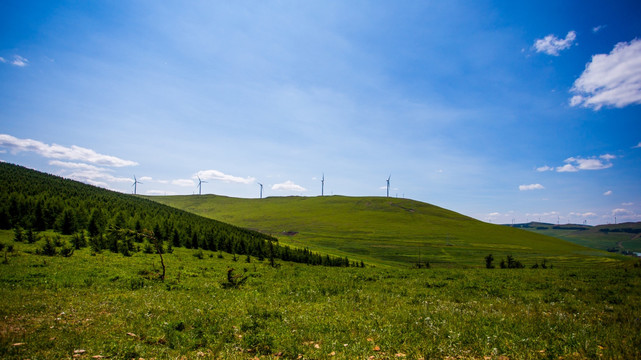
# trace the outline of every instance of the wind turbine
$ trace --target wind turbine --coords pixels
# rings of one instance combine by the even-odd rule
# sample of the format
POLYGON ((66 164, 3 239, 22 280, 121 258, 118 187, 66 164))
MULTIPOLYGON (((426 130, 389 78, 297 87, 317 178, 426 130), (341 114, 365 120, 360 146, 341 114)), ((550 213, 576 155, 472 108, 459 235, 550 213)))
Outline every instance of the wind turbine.
POLYGON ((387 179, 386 181, 387 185, 386 187, 387 189, 387 197, 389 197, 390 183, 391 174, 390 174, 387 179))
POLYGON ((263 188, 263 184, 262 183, 258 183, 258 184, 260 187, 260 199, 262 199, 263 188))
POLYGON ((206 181, 202 181, 198 175, 197 177, 199 181, 198 184, 199 191, 199 195, 201 195, 201 189, 202 183, 207 183, 206 181))
POLYGON ((134 174, 134 182, 132 186, 134 187, 134 194, 137 194, 137 184, 142 184, 141 182, 137 181, 136 177, 135 176, 134 174))
POLYGON ((323 173, 321 181, 321 186, 322 184, 321 191, 321 196, 324 196, 324 181, 325 181, 324 177, 324 173, 323 173))

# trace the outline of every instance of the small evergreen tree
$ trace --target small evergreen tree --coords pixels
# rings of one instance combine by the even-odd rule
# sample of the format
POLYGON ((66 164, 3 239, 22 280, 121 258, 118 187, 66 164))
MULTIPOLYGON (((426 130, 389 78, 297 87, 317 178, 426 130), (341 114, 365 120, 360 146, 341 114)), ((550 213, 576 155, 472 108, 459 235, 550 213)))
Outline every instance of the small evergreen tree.
POLYGON ((22 242, 24 239, 23 233, 23 229, 19 226, 16 226, 14 229, 14 239, 12 239, 16 242, 22 242))
POLYGON ((494 259, 494 258, 492 254, 489 254, 489 255, 485 257, 486 268, 489 269, 495 268, 494 267, 493 263, 494 259))
POLYGON ((36 242, 37 241, 37 237, 32 228, 28 228, 26 234, 26 238, 28 243, 32 244, 36 242))

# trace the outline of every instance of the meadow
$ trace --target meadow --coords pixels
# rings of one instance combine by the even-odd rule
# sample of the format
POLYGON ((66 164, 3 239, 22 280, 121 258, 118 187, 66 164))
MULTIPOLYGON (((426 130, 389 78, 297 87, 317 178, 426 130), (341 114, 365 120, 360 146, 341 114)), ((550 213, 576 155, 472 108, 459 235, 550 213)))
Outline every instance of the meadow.
POLYGON ((486 223, 440 207, 409 199, 377 197, 356 197, 336 196, 314 197, 272 197, 261 199, 244 199, 213 195, 197 196, 160 196, 146 197, 150 200, 212 219, 255 230, 278 238, 281 244, 364 261, 378 266, 405 267, 427 260, 432 266, 457 268, 483 266, 479 260, 491 253, 497 258, 512 255, 521 260, 528 266, 546 261, 565 266, 615 266, 624 257, 552 237, 516 228, 486 223))
POLYGON ((620 261, 607 268, 555 266, 551 269, 528 269, 442 268, 420 269, 376 267, 354 268, 331 268, 278 261, 276 267, 252 257, 238 256, 234 262, 232 254, 196 249, 175 248, 173 253, 163 255, 168 272, 165 281, 158 280, 159 255, 135 252, 129 257, 107 251, 94 253, 88 248, 77 250, 69 257, 35 255, 43 243, 14 243, 12 231, 0 231, 0 242, 14 247, 0 267, 0 357, 4 359, 102 358, 117 359, 215 359, 400 359, 628 359, 641 358, 641 268, 633 263, 620 261), (237 276, 228 281, 228 269, 237 276))

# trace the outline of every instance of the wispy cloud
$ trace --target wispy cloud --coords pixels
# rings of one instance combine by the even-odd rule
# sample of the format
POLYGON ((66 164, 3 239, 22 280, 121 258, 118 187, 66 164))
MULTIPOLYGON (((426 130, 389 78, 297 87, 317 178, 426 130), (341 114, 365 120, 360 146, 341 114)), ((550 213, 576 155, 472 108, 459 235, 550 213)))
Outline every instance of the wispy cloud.
POLYGON ((274 190, 292 191, 297 192, 303 192, 308 191, 303 187, 301 186, 296 184, 290 180, 288 180, 283 183, 278 184, 274 184, 271 189, 274 190))
POLYGON ((577 172, 583 170, 601 170, 609 168, 614 165, 610 162, 617 157, 610 154, 605 154, 598 157, 583 158, 581 157, 571 157, 565 160, 565 165, 557 167, 556 170, 558 172, 577 172))
POLYGON ((612 106, 620 108, 633 104, 641 104, 641 39, 636 39, 628 42, 619 42, 610 53, 594 55, 579 78, 575 81, 571 91, 574 95, 570 101, 570 106, 592 107, 595 111, 604 106, 612 106))
POLYGON ((600 26, 596 26, 592 28, 592 32, 595 33, 599 32, 604 29, 604 28, 608 26, 606 25, 598 25, 600 26))
POLYGON ((596 213, 592 212, 586 212, 582 213, 578 212, 570 212, 569 215, 571 216, 588 217, 596 217, 597 215, 596 213))
POLYGON ((94 171, 109 171, 108 169, 102 168, 96 166, 83 163, 69 162, 62 161, 56 160, 51 160, 53 161, 49 161, 49 165, 51 165, 69 169, 78 169, 94 171))
POLYGON ((554 168, 546 165, 541 167, 536 168, 536 171, 541 172, 549 171, 553 171, 554 169, 554 168))
POLYGON ((612 195, 613 192, 611 191, 613 190, 609 190, 603 193, 604 196, 608 196, 612 195))
MULTIPOLYGON (((244 178, 226 174, 220 171, 216 170, 205 170, 197 172, 197 176, 201 178, 201 180, 217 180, 226 182, 248 184, 253 183, 256 179, 252 177, 248 177, 244 178)), ((196 176, 193 177, 196 178, 196 176)))
POLYGON ((544 186, 540 184, 536 183, 536 184, 523 185, 519 185, 519 190, 522 191, 535 190, 539 190, 544 189, 544 186))
POLYGON ((640 142, 635 146, 632 147, 634 148, 641 148, 641 142, 640 142))
POLYGON ((0 134, 0 147, 8 148, 12 153, 27 152, 33 152, 46 158, 60 159, 87 162, 99 165, 117 167, 132 166, 139 165, 136 162, 122 159, 117 157, 98 153, 93 150, 73 145, 69 148, 55 143, 51 145, 32 139, 21 139, 5 134, 0 134))
POLYGON ((14 55, 13 60, 10 61, 4 58, 5 57, 0 57, 0 63, 8 63, 14 66, 23 67, 27 66, 29 62, 28 59, 25 58, 19 55, 14 55))
POLYGON ((535 48, 537 52, 542 52, 554 56, 558 56, 560 51, 568 48, 572 46, 572 44, 576 38, 576 34, 575 31, 569 31, 564 39, 557 38, 555 35, 551 34, 546 36, 542 39, 537 39, 534 44, 534 48, 535 48))
POLYGON ((14 55, 14 58, 12 62, 11 60, 11 64, 15 66, 22 67, 27 66, 29 61, 25 58, 19 55, 14 55))
POLYGON ((195 186, 195 182, 193 180, 189 179, 176 179, 171 182, 171 184, 179 186, 187 187, 191 187, 195 186))

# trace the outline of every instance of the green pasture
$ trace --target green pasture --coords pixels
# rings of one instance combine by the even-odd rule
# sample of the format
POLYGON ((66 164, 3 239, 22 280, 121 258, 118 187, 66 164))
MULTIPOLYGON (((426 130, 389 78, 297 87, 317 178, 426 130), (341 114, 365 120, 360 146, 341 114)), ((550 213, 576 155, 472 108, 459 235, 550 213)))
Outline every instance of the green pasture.
POLYGON ((641 252, 641 234, 619 231, 603 231, 606 230, 619 230, 623 229, 641 231, 641 223, 625 223, 621 224, 602 225, 593 227, 585 227, 585 230, 577 230, 570 227, 569 229, 562 226, 556 228, 552 225, 542 226, 537 226, 526 228, 529 231, 535 232, 543 235, 552 236, 584 246, 602 250, 613 249, 617 249, 620 251, 626 250, 636 252, 641 252))
POLYGON ((164 282, 156 277, 160 268, 159 255, 137 252, 129 257, 107 251, 95 254, 87 248, 76 250, 70 257, 35 255, 40 244, 12 243, 12 231, 0 231, 0 242, 14 246, 5 263, 0 264, 0 359, 17 359, 321 359, 632 359, 641 357, 641 269, 623 261, 609 268, 556 266, 552 269, 457 269, 347 268, 327 268, 280 262, 277 267, 243 256, 234 261, 231 254, 178 248, 163 257, 168 271, 164 282), (238 286, 226 286, 229 268, 246 280, 238 286))
POLYGON ((528 265, 541 262, 545 259, 558 265, 581 266, 586 263, 608 266, 618 263, 623 257, 555 238, 519 229, 485 223, 433 205, 407 199, 376 197, 351 197, 337 196, 315 197, 271 197, 263 199, 243 199, 212 195, 197 196, 152 196, 151 200, 217 220, 275 235, 282 243, 339 256, 345 256, 381 266, 408 266, 421 261, 429 261, 432 266, 442 267, 483 266, 483 258, 491 252, 497 259, 511 254, 528 265))

